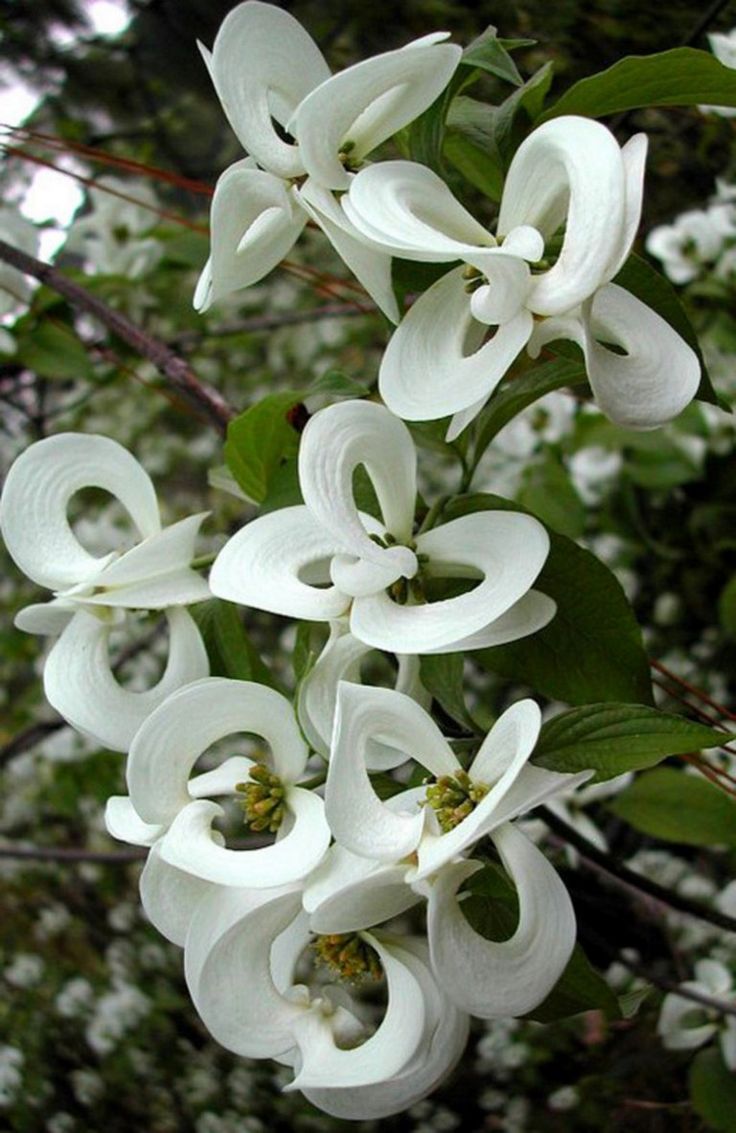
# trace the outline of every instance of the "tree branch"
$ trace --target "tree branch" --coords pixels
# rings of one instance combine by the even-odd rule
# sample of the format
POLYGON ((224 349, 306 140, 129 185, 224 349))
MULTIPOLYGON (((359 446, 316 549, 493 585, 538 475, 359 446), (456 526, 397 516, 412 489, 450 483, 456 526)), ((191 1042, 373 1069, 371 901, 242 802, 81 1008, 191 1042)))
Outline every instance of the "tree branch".
POLYGON ((148 853, 146 847, 132 847, 126 850, 96 851, 74 848, 19 846, 0 846, 0 859, 33 860, 67 864, 87 863, 112 864, 124 864, 145 859, 148 853))
POLYGON ((38 280, 65 298, 74 306, 96 317, 105 327, 124 341, 138 353, 153 363, 167 382, 179 392, 186 401, 223 433, 235 412, 216 390, 200 381, 183 358, 174 353, 170 347, 149 335, 80 285, 70 280, 54 267, 0 240, 0 259, 38 280))
POLYGON ((736 919, 720 911, 671 891, 631 869, 608 853, 601 851, 565 822, 542 806, 538 813, 548 827, 562 839, 577 849, 583 857, 621 882, 644 893, 671 908, 714 925, 729 932, 736 933, 736 919))

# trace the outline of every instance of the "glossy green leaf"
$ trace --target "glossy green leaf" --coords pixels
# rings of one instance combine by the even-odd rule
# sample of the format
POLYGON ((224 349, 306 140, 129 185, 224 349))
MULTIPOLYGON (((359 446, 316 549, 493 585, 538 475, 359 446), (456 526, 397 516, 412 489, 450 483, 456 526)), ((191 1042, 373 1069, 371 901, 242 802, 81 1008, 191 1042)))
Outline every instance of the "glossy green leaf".
POLYGON ((444 141, 444 155, 467 180, 492 200, 499 201, 502 193, 504 177, 503 163, 495 141, 494 132, 494 108, 469 97, 459 96, 452 101, 447 117, 447 128, 444 141))
POLYGON ((736 1074, 725 1065, 721 1052, 717 1047, 712 1046, 697 1053, 690 1067, 689 1078, 689 1090, 693 1107, 709 1128, 722 1133, 736 1133, 736 1074))
POLYGON ((30 369, 40 377, 65 380, 74 379, 90 379, 93 375, 93 369, 87 350, 77 337, 72 327, 67 325, 46 320, 27 330, 18 340, 14 361, 30 369))
POLYGON ((505 41, 497 39, 497 28, 490 26, 465 48, 460 61, 461 66, 483 70, 500 78, 507 82, 520 86, 523 81, 515 64, 506 48, 530 45, 535 41, 527 40, 505 41))
POLYGON ((598 703, 571 709, 555 716, 544 724, 533 757, 533 762, 550 770, 572 773, 588 769, 596 769, 595 781, 603 781, 627 772, 651 767, 666 757, 719 746, 724 740, 723 733, 681 717, 639 704, 598 703))
POLYGON ((685 773, 674 768, 665 767, 639 776, 609 807, 617 816, 647 835, 669 842, 708 847, 722 844, 732 848, 736 847, 736 802, 722 791, 698 776, 685 773))
POLYGON ((303 394, 294 390, 269 395, 230 422, 224 449, 225 460, 238 484, 250 499, 257 503, 263 502, 268 494, 274 474, 283 462, 297 453, 300 435, 288 420, 288 411, 301 401, 303 394))
POLYGON ((554 452, 548 450, 539 460, 531 461, 525 468, 518 496, 519 502, 539 518, 554 531, 572 538, 579 538, 584 532, 586 520, 586 509, 576 490, 564 465, 554 452))
MULTIPOLYGON (((529 686, 540 694, 575 705, 607 701, 652 704, 648 659, 642 645, 640 629, 620 584, 611 571, 593 555, 565 536, 550 532, 550 555, 534 587, 556 600, 558 611, 548 626, 530 637, 509 644, 475 652, 473 656, 488 670, 529 686)), ((486 493, 458 498, 446 511, 447 519, 485 509, 526 510, 517 504, 486 493)))
POLYGON ((626 57, 604 71, 576 83, 567 91, 540 117, 539 123, 561 115, 576 114, 596 118, 637 108, 653 106, 692 106, 702 104, 736 106, 736 71, 723 65, 710 53, 689 47, 679 47, 652 55, 626 57))
POLYGON ((427 655, 420 658, 420 672, 422 683, 446 712, 456 721, 472 732, 477 731, 477 726, 465 704, 463 676, 464 663, 463 654, 445 654, 441 655, 427 655))
POLYGON ((493 130, 496 146, 507 167, 520 143, 541 112, 553 77, 553 63, 549 62, 542 67, 495 109, 493 130))

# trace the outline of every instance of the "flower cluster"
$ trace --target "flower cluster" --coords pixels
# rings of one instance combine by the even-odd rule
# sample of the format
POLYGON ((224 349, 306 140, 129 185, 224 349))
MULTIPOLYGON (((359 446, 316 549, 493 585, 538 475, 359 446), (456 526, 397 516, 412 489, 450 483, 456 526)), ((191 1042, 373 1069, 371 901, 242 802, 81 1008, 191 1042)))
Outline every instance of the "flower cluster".
POLYGON ((283 257, 311 219, 396 327, 380 365, 381 398, 337 401, 311 416, 299 440, 299 504, 263 511, 228 540, 215 559, 208 586, 195 570, 194 545, 202 514, 163 528, 151 482, 131 455, 107 438, 63 433, 33 445, 13 466, 4 489, 0 519, 7 547, 21 569, 55 596, 20 613, 20 627, 56 637, 43 670, 47 698, 76 728, 127 755, 127 794, 109 799, 106 824, 113 836, 150 849, 141 879, 141 900, 154 926, 184 950, 185 977, 196 1008, 213 1037, 237 1054, 278 1060, 294 1073, 289 1085, 338 1118, 379 1118, 405 1109, 433 1089, 463 1053, 471 1015, 492 1019, 525 1015, 543 1002, 563 974, 575 945, 575 915, 562 879, 515 821, 549 799, 570 797, 591 773, 563 774, 531 763, 542 719, 535 701, 520 699, 498 717, 469 760, 461 759, 431 714, 417 659, 513 643, 539 632, 556 616, 555 602, 535 586, 549 555, 550 537, 536 517, 513 510, 475 510, 448 518, 418 497, 416 452, 407 422, 449 418, 447 439, 461 437, 524 350, 532 357, 559 338, 578 344, 597 405, 615 422, 645 430, 670 421, 695 395, 701 372, 696 354, 659 314, 614 281, 632 249, 641 209, 646 141, 640 134, 621 148, 606 127, 578 116, 552 119, 531 132, 510 162, 494 234, 473 217, 432 170, 407 160, 367 163, 366 157, 428 109, 451 80, 462 54, 439 32, 331 75, 319 50, 290 14, 256 0, 246 0, 227 16, 205 60, 230 123, 249 155, 222 174, 213 198, 211 255, 196 289, 198 309, 264 277, 283 257), (329 627, 329 638, 292 698, 268 684, 209 675, 206 651, 187 605, 211 597, 329 627), (169 623, 169 660, 160 682, 143 693, 123 688, 115 678, 108 643, 132 612, 164 612, 169 623), (66 516, 71 497, 90 486, 114 495, 128 516, 111 549, 95 554, 85 547, 66 516), (391 284, 392 257, 450 266, 402 316, 391 284), (506 939, 488 939, 464 910, 469 895, 486 883, 515 927, 506 939), (395 688, 363 683, 361 664, 375 650, 395 656, 395 688))

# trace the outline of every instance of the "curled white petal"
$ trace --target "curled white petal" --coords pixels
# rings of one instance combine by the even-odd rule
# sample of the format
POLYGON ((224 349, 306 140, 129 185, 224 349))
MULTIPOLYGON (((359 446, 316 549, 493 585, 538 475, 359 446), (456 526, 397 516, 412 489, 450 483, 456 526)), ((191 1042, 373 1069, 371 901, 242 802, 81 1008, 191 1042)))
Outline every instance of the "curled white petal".
POLYGON ((108 832, 113 838, 135 845, 152 846, 160 837, 163 833, 165 828, 159 825, 144 823, 133 806, 128 796, 112 796, 107 801, 105 809, 105 825, 108 832))
POLYGON ((157 684, 146 691, 135 692, 123 688, 112 673, 108 649, 109 625, 83 609, 79 611, 65 629, 49 654, 44 669, 44 689, 50 704, 73 726, 114 750, 127 751, 138 729, 147 717, 173 692, 188 683, 205 677, 209 670, 208 658, 196 624, 183 608, 175 608, 166 611, 169 630, 169 652, 165 671, 157 684))
POLYGON ((161 935, 174 944, 183 947, 192 918, 199 902, 212 888, 211 884, 171 866, 161 856, 160 843, 152 846, 140 878, 139 886, 142 906, 149 920, 161 935))
POLYGON ((78 609, 77 604, 71 600, 53 599, 48 602, 33 604, 20 610, 14 620, 14 625, 19 629, 25 632, 47 636, 58 636, 69 623, 78 609))
POLYGON ((209 580, 211 592, 221 598, 292 617, 329 622, 344 613, 349 604, 349 598, 333 586, 321 588, 302 580, 306 572, 320 564, 325 564, 325 581, 329 578, 328 565, 333 556, 347 548, 328 534, 304 506, 295 506, 262 515, 245 526, 226 543, 213 565, 209 580))
MULTIPOLYGON (((467 651, 476 649, 487 648, 517 640, 537 632, 548 624, 556 614, 557 604, 544 593, 531 589, 510 607, 508 611, 478 632, 461 639, 453 644, 453 651, 467 651)), ((440 653, 448 651, 446 647, 435 650, 440 653)), ((428 654, 436 651, 427 649, 428 654)))
POLYGON ((21 570, 40 585, 55 590, 62 590, 95 575, 110 557, 99 558, 89 553, 77 539, 67 520, 67 507, 74 494, 83 488, 96 487, 111 493, 123 504, 143 538, 155 535, 160 529, 159 513, 154 489, 149 477, 137 460, 118 443, 103 436, 63 433, 32 444, 15 462, 7 475, 0 504, 0 529, 9 552, 21 570))
POLYGON ((339 844, 334 844, 328 851, 320 865, 307 880, 303 897, 304 908, 310 917, 310 926, 315 933, 348 933, 378 924, 399 915, 422 899, 405 881, 406 865, 381 864, 352 853, 339 844))
POLYGON ((330 78, 310 93, 297 108, 290 125, 299 142, 301 157, 310 176, 327 188, 344 189, 348 187, 349 175, 338 157, 342 143, 350 141, 354 146, 350 156, 359 160, 410 122, 432 103, 449 81, 460 59, 461 49, 455 45, 438 42, 448 33, 434 33, 404 47, 363 61, 330 78))
POLYGON ((510 823, 493 832, 492 837, 504 865, 517 887, 520 912, 517 929, 509 939, 499 942, 489 941, 475 931, 464 916, 456 895, 460 885, 480 867, 480 863, 469 861, 445 866, 431 887, 428 906, 428 933, 433 967, 438 980, 449 997, 461 1008, 487 1018, 522 1015, 532 1010, 545 999, 564 971, 574 946, 576 933, 575 915, 567 890, 556 872, 539 850, 510 823))
POLYGON ((488 328, 473 318, 469 297, 464 290, 463 269, 459 268, 450 272, 430 287, 414 304, 392 336, 381 362, 379 384, 381 395, 391 411, 406 420, 434 420, 474 405, 478 412, 528 341, 533 325, 532 315, 524 309, 499 328, 488 342, 482 343, 488 328))
MULTIPOLYGON (((199 756, 218 740, 240 732, 261 736, 270 745, 275 773, 291 783, 303 772, 308 754, 289 702, 276 691, 258 683, 222 678, 211 678, 182 689, 150 715, 132 743, 126 772, 131 801, 146 822, 168 824, 190 802, 189 775, 199 756)), ((232 790, 241 775, 239 769, 233 771, 232 790)))
POLYGON ((304 174, 304 166, 297 146, 284 141, 274 128, 273 119, 285 127, 294 110, 309 92, 327 79, 331 73, 318 47, 294 17, 274 5, 248 0, 233 9, 220 26, 211 55, 205 48, 202 52, 216 90, 232 128, 243 146, 264 168, 284 179, 304 174))

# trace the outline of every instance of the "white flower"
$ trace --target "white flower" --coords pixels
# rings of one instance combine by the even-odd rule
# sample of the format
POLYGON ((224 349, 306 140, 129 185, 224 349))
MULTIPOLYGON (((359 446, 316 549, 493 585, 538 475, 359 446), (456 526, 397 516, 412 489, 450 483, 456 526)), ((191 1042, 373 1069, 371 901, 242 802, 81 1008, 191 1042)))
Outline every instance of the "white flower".
MULTIPOLYGON (((725 67, 736 68, 736 27, 727 33, 709 33, 707 37, 712 51, 715 56, 725 67)), ((699 110, 704 113, 714 113, 724 117, 736 117, 736 108, 710 105, 700 105, 699 110)))
POLYGON ((315 924, 322 908, 333 918, 350 918, 357 897, 372 893, 374 908, 386 907, 392 916, 412 902, 402 883, 428 898, 428 933, 433 969, 443 989, 462 1010, 485 1016, 524 1014, 543 1000, 562 973, 575 941, 575 917, 565 887, 539 850, 510 823, 557 793, 588 779, 588 771, 574 777, 547 771, 527 763, 541 727, 539 708, 530 700, 519 702, 498 719, 466 773, 429 715, 400 692, 342 683, 339 690, 337 715, 325 799, 327 816, 336 842, 358 860, 337 856, 324 864, 304 898, 315 924), (490 836, 517 888, 520 906, 519 926, 512 937, 500 944, 486 940, 473 929, 461 911, 457 895, 461 886, 482 864, 462 857, 484 836, 490 836), (367 773, 366 746, 378 736, 430 771, 437 784, 407 791, 384 803, 376 796, 367 773))
POLYGON ((206 582, 191 568, 196 534, 205 514, 192 516, 162 529, 154 488, 144 469, 122 446, 103 436, 63 433, 32 444, 15 462, 7 475, 0 504, 0 528, 10 555, 29 578, 56 593, 50 601, 24 608, 15 619, 19 628, 34 633, 60 635, 45 663, 44 686, 47 699, 71 724, 113 749, 125 750, 141 722, 171 691, 208 673, 207 655, 195 624, 182 606, 210 596, 206 582), (125 609, 164 610, 170 627, 169 659, 164 674, 154 687, 142 692, 127 691, 114 678, 107 649, 110 630, 122 620, 125 609), (67 518, 68 502, 80 489, 98 487, 115 496, 125 508, 139 539, 132 547, 96 557, 79 541, 67 518))
MULTIPOLYGON (((699 1048, 717 1033, 724 1061, 729 1069, 736 1070, 736 1019, 729 1015, 721 1015, 717 1011, 680 996, 675 992, 665 995, 658 1022, 658 1032, 666 1049, 689 1050, 699 1048)), ((729 970, 719 961, 712 959, 704 959, 695 964, 695 979, 682 983, 683 989, 706 995, 736 1006, 736 989, 729 970)))
POLYGON ((724 232, 723 228, 724 212, 733 214, 733 207, 727 204, 717 206, 718 211, 694 209, 680 214, 672 224, 657 226, 648 233, 645 246, 648 252, 662 262, 665 273, 674 283, 683 284, 696 278, 703 264, 713 262, 718 256, 723 245, 724 232))
POLYGON ((433 172, 408 162, 386 162, 358 172, 342 205, 348 217, 366 237, 406 258, 435 262, 463 260, 468 267, 451 270, 418 299, 392 337, 381 364, 378 384, 387 407, 406 420, 436 419, 453 414, 447 439, 455 438, 477 414, 525 345, 535 358, 544 344, 559 337, 576 340, 584 352, 588 377, 599 406, 612 420, 630 427, 649 428, 671 419, 692 399, 700 376, 696 355, 663 319, 622 288, 610 283, 629 255, 640 217, 646 140, 638 134, 621 149, 608 129, 590 120, 568 115, 543 124, 520 145, 509 168, 501 202, 497 240, 472 218, 433 172), (546 245, 563 223, 566 230, 554 265, 532 275, 529 265, 541 260, 546 245), (484 341, 489 327, 498 327, 490 340, 484 341), (609 350, 608 343, 622 347, 623 354, 609 350))
POLYGON ((319 1107, 338 1117, 373 1119, 401 1111, 432 1090, 461 1055, 467 1038, 468 1017, 451 1004, 430 975, 424 941, 358 929, 346 940, 320 931, 315 942, 317 955, 329 960, 347 976, 383 972, 386 978, 388 1001, 383 1018, 373 1035, 365 1027, 345 986, 318 986, 313 990, 294 981, 298 959, 315 934, 301 908, 301 893, 291 888, 263 892, 232 889, 213 891, 197 908, 186 940, 185 971, 192 999, 210 1032, 224 1047, 247 1057, 272 1057, 294 1067, 295 1075, 287 1090, 300 1089, 319 1107), (352 960, 341 957, 341 948, 349 943, 352 960))
MULTIPOLYGON (((148 717, 132 742, 127 767, 129 798, 115 797, 108 802, 107 822, 110 833, 127 841, 157 846, 163 861, 192 877, 228 886, 274 887, 300 879, 318 865, 331 839, 321 798, 296 784, 304 772, 309 754, 289 702, 273 689, 251 682, 210 677, 179 690, 148 717), (211 825, 225 812, 212 798, 241 798, 248 823, 255 829, 278 833, 275 843, 256 849, 231 850, 222 844, 222 837, 211 825), (189 778, 196 761, 211 745, 229 736, 244 732, 263 738, 271 752, 258 760, 235 754, 213 769, 189 778)), ((187 884, 190 897, 204 891, 181 879, 162 879, 164 885, 187 884)), ((151 877, 142 887, 152 895, 158 879, 151 877)), ((181 934, 175 927, 163 934, 174 940, 181 934)), ((151 904, 160 905, 154 894, 151 904)), ((149 860, 149 873, 156 868, 149 860)))
POLYGON ((73 222, 65 246, 65 252, 81 252, 94 272, 121 275, 133 279, 139 278, 156 266, 163 254, 163 246, 160 241, 147 235, 158 219, 159 204, 149 184, 103 175, 88 191, 92 211, 73 222))
POLYGON ((211 211, 212 253, 196 290, 194 305, 202 311, 219 297, 260 280, 286 255, 310 217, 325 233, 337 251, 385 313, 396 322, 397 308, 390 284, 390 258, 361 237, 343 215, 333 191, 347 189, 352 172, 370 152, 418 116, 434 100, 448 82, 462 54, 459 47, 441 42, 449 33, 435 33, 351 67, 333 77, 317 45, 292 16, 275 6, 249 0, 232 9, 220 28, 211 53, 202 47, 203 56, 232 128, 250 157, 231 166, 218 180, 211 211), (284 140, 275 124, 286 130, 293 140, 284 140))
POLYGON ((211 591, 220 597, 297 618, 331 621, 348 613, 351 635, 368 645, 396 653, 449 652, 515 640, 541 628, 554 614, 554 602, 530 588, 547 558, 549 542, 544 528, 533 517, 509 512, 480 512, 464 516, 413 537, 416 490, 416 459, 409 430, 383 407, 366 401, 346 401, 318 412, 303 432, 299 455, 299 480, 305 503, 260 516, 231 538, 216 559, 210 578, 211 591), (382 512, 382 523, 358 511, 353 496, 353 472, 363 464, 373 484, 382 512), (425 584, 442 577, 480 579, 475 588, 457 596, 436 601, 423 601, 425 584))

